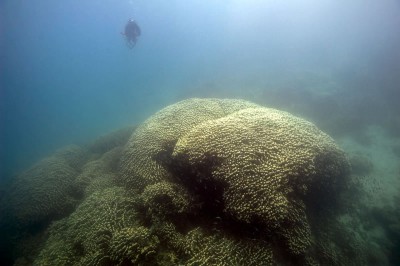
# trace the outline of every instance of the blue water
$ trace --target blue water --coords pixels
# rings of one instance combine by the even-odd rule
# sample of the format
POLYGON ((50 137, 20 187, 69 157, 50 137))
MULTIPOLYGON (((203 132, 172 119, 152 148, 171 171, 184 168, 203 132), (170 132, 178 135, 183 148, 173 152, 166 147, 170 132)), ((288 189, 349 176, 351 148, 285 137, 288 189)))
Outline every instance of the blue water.
MULTIPOLYGON (((223 1, 201 0, 111 1, 44 0, 38 1, 0 0, 0 210, 6 210, 9 203, 18 202, 20 190, 25 193, 21 202, 30 201, 29 189, 17 182, 12 185, 2 181, 19 180, 13 178, 37 162, 69 144, 85 145, 102 135, 127 126, 137 125, 166 106, 191 97, 239 98, 286 111, 311 121, 331 136, 347 154, 352 165, 352 175, 357 181, 357 191, 361 196, 350 212, 355 217, 349 225, 369 246, 362 255, 369 258, 368 265, 398 265, 400 240, 400 86, 400 0, 290 0, 286 1, 268 0, 229 0, 223 1), (142 33, 134 49, 128 48, 121 33, 130 17, 138 22, 142 33), (17 201, 11 193, 15 187, 17 201)), ((13 213, 0 213, 0 229, 9 238, 0 239, 0 264, 9 265, 22 254, 12 254, 11 250, 28 249, 26 264, 38 252, 32 243, 45 239, 29 240, 28 233, 41 235, 56 218, 26 228, 15 225, 13 213), (21 243, 10 243, 18 233, 21 243)), ((244 236, 258 233, 257 227, 244 229, 244 236)), ((346 240, 334 238, 337 243, 352 245, 346 240)), ((69 216, 72 208, 57 218, 69 216)))
MULTIPOLYGON (((124 126, 139 123, 151 114, 169 104, 181 99, 196 96, 238 97, 289 110, 295 102, 303 106, 314 104, 307 114, 320 113, 326 102, 333 103, 329 97, 321 104, 308 94, 298 97, 304 87, 321 86, 322 81, 315 85, 313 78, 303 78, 301 83, 293 77, 308 73, 316 73, 336 82, 334 100, 343 100, 347 112, 369 111, 371 101, 379 114, 394 117, 398 112, 400 49, 400 6, 398 1, 287 1, 144 1, 17 1, 5 0, 0 3, 1 70, 0 105, 0 155, 1 179, 7 178, 66 144, 86 142, 94 137, 124 126), (127 49, 121 33, 127 20, 132 17, 137 20, 143 31, 135 49, 127 49), (271 88, 283 90, 272 97, 264 96, 271 88)), ((373 123, 380 118, 371 117, 373 123)))

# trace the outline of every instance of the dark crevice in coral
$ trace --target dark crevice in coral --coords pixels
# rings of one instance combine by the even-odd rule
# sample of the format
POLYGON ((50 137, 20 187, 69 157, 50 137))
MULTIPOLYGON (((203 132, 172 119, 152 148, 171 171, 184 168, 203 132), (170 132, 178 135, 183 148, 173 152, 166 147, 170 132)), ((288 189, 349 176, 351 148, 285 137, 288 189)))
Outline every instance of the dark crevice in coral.
POLYGON ((200 164, 190 165, 183 162, 188 162, 188 158, 173 158, 168 159, 169 165, 164 165, 172 174, 175 179, 174 182, 184 185, 188 192, 195 199, 192 205, 197 206, 196 210, 185 216, 185 219, 172 219, 179 232, 185 233, 194 228, 200 227, 211 235, 220 234, 233 239, 240 240, 256 241, 270 243, 275 234, 270 229, 266 228, 259 217, 252 217, 250 224, 240 220, 224 212, 225 206, 223 195, 229 184, 216 180, 212 175, 212 170, 223 163, 220 158, 213 154, 204 154, 205 161, 200 164))
POLYGON ((76 242, 75 244, 74 242, 73 249, 73 250, 77 256, 83 256, 85 254, 85 250, 83 245, 82 242, 76 242))
POLYGON ((167 167, 172 164, 172 155, 176 142, 175 140, 174 142, 164 143, 163 148, 161 148, 159 152, 152 157, 152 159, 160 165, 166 167, 167 167))

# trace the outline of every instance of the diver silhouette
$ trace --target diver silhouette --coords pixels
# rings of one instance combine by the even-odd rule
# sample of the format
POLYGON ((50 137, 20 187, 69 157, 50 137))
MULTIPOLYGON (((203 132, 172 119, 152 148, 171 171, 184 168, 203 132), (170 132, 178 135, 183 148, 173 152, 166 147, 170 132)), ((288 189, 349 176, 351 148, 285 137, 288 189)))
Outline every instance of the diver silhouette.
POLYGON ((129 19, 125 26, 125 31, 120 33, 125 36, 125 39, 128 47, 131 49, 136 45, 137 40, 141 33, 141 31, 135 20, 131 19, 129 19))

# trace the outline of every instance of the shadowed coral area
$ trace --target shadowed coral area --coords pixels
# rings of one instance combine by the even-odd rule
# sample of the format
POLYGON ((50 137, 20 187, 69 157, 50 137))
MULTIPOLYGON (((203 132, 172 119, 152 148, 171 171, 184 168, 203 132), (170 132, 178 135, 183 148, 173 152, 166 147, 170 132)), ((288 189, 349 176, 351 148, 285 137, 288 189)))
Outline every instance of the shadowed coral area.
POLYGON ((272 258, 272 254, 270 246, 266 243, 262 243, 249 240, 244 240, 236 241, 218 234, 210 235, 205 234, 201 229, 196 229, 189 232, 185 238, 185 242, 187 243, 187 252, 190 256, 186 264, 191 266, 200 265, 204 266, 209 265, 271 265, 273 261, 272 258))
POLYGON ((123 146, 127 141, 135 128, 136 127, 132 126, 130 127, 126 127, 100 137, 95 140, 86 146, 89 151, 96 154, 102 154, 116 147, 123 146))
MULTIPOLYGON (((222 202, 222 211, 218 214, 234 221, 238 221, 248 224, 254 224, 263 229, 263 233, 269 238, 274 238, 280 247, 287 247, 287 254, 297 256, 306 253, 311 245, 312 239, 306 211, 310 213, 315 206, 307 206, 311 201, 303 201, 314 196, 329 197, 323 193, 335 194, 342 188, 348 169, 348 163, 342 151, 334 144, 333 140, 310 123, 287 113, 268 108, 249 108, 231 114, 222 118, 205 122, 195 127, 180 138, 176 145, 172 156, 175 162, 175 171, 180 180, 201 197, 207 198, 211 195, 222 202)), ((315 197, 313 204, 318 204, 326 201, 315 197)))
POLYGON ((167 107, 155 114, 136 129, 127 144, 121 163, 122 173, 122 177, 127 185, 133 188, 142 190, 147 185, 163 180, 169 179, 170 175, 169 171, 163 166, 162 161, 169 160, 169 156, 173 149, 179 137, 196 125, 206 121, 222 117, 235 111, 250 107, 258 106, 247 101, 237 100, 200 99, 195 98, 182 101, 167 107))
POLYGON ((15 189, 6 192, 2 201, 14 202, 9 208, 1 207, 23 223, 48 219, 32 236, 20 236, 14 245, 16 264, 55 265, 292 265, 386 265, 384 254, 378 249, 372 253, 374 246, 353 221, 362 218, 350 210, 355 206, 356 183, 351 179, 348 159, 331 138, 311 123, 288 113, 240 100, 189 99, 164 108, 135 129, 128 140, 129 129, 115 132, 96 141, 82 149, 76 147, 44 160, 27 172, 32 178, 21 176, 16 179, 15 189), (34 208, 27 199, 46 204, 47 208, 34 208), (48 215, 58 209, 57 215, 48 215), (19 199, 21 193, 28 194, 19 199))
POLYGON ((148 210, 149 214, 151 214, 157 217, 168 217, 176 216, 180 214, 186 214, 190 213, 191 209, 191 204, 192 200, 190 196, 187 191, 183 187, 178 184, 167 182, 159 182, 152 185, 148 185, 140 196, 143 201, 144 207, 148 210))
POLYGON ((121 134, 117 131, 106 136, 93 143, 86 148, 82 148, 75 145, 70 146, 58 151, 53 155, 39 162, 28 170, 15 177, 1 199, 0 204, 0 230, 2 234, 0 241, 0 261, 7 265, 17 258, 18 263, 26 261, 29 265, 40 249, 47 236, 47 228, 51 222, 69 216, 82 200, 95 191, 113 186, 122 148, 117 145, 124 145, 127 139, 127 133, 121 134), (101 153, 94 153, 101 149, 101 153))
POLYGON ((130 196, 121 188, 113 187, 92 194, 83 202, 71 216, 55 223, 50 228, 50 236, 45 246, 34 263, 38 265, 96 265, 114 262, 121 262, 126 258, 138 260, 139 253, 131 258, 128 256, 133 256, 127 250, 130 246, 120 249, 125 245, 145 245, 146 239, 149 235, 147 231, 137 226, 137 215, 134 209, 135 198, 130 196), (135 238, 138 239, 144 238, 143 244, 135 244, 135 238), (135 232, 136 235, 131 235, 127 232, 135 232))
POLYGON ((1 205, 2 209, 2 213, 8 213, 15 218, 16 223, 20 223, 24 226, 28 225, 33 225, 60 217, 72 210, 76 204, 79 197, 74 191, 74 180, 80 170, 80 167, 85 163, 87 156, 86 151, 76 146, 71 146, 58 152, 52 156, 42 160, 27 171, 16 177, 12 187, 5 196, 1 205))
POLYGON ((122 147, 117 147, 108 151, 103 154, 98 158, 98 156, 94 156, 93 160, 90 161, 82 167, 81 173, 76 177, 75 182, 78 190, 83 194, 87 196, 96 191, 113 186, 116 182, 117 178, 117 167, 120 156, 122 152, 122 147))

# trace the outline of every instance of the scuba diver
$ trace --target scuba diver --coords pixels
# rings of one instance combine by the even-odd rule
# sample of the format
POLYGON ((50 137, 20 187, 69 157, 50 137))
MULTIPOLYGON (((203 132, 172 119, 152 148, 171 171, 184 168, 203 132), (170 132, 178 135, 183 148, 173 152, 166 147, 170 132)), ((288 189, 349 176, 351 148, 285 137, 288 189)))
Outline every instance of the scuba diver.
POLYGON ((125 29, 123 33, 121 32, 122 35, 124 35, 126 40, 127 45, 131 50, 136 44, 137 40, 141 33, 141 31, 135 20, 131 19, 129 19, 129 20, 125 26, 125 29))

